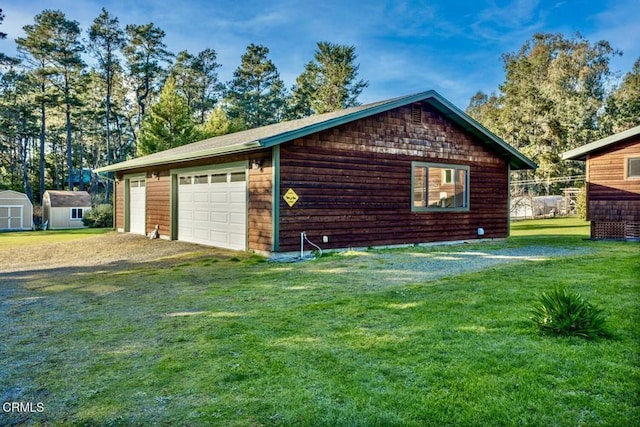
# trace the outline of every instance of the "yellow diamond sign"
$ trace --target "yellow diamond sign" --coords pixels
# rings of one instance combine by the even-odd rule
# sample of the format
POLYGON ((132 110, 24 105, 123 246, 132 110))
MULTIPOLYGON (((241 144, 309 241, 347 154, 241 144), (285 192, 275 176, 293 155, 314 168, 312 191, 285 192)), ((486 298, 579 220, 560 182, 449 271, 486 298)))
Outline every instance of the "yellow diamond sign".
POLYGON ((284 193, 283 198, 290 207, 293 207, 298 200, 300 198, 292 188, 289 188, 285 194, 284 193))

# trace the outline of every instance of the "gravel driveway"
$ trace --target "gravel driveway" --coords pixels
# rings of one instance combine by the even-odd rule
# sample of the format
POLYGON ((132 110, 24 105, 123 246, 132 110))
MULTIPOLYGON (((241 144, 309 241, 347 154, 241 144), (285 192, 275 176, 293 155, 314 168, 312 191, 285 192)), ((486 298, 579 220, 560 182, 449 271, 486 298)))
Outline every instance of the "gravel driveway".
MULTIPOLYGON (((427 281, 454 274, 477 271, 501 264, 539 262, 552 258, 582 255, 590 250, 584 247, 564 247, 556 245, 542 246, 511 246, 504 244, 489 243, 485 246, 474 244, 472 248, 466 248, 462 245, 420 247, 389 250, 347 251, 319 262, 305 262, 297 268, 312 270, 323 270, 345 274, 345 278, 359 276, 363 281, 373 278, 391 283, 401 283, 427 281)), ((0 248, 0 281, 33 274, 40 276, 64 275, 76 272, 125 269, 134 267, 137 263, 160 263, 165 266, 174 263, 182 262, 189 257, 229 258, 238 255, 234 252, 175 241, 150 240, 142 236, 114 232, 65 242, 46 243, 6 249, 0 248)))

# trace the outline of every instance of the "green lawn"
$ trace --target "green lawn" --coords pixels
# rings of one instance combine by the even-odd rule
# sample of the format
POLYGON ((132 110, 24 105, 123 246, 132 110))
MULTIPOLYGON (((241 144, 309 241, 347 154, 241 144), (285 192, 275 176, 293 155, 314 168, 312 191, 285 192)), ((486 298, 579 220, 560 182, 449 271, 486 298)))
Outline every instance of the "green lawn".
POLYGON ((526 236, 540 237, 541 236, 573 236, 587 238, 590 236, 590 227, 589 223, 578 218, 572 217, 559 217, 557 218, 538 220, 531 220, 515 221, 511 223, 511 236, 517 237, 526 236))
POLYGON ((83 228, 81 229, 51 230, 43 231, 7 232, 0 232, 0 248, 8 248, 18 246, 42 245, 44 243, 53 243, 81 239, 90 236, 100 235, 111 231, 111 229, 105 228, 83 228))
POLYGON ((578 253, 555 259, 497 265, 479 272, 455 274, 433 281, 406 282, 364 267, 363 256, 332 254, 318 260, 295 264, 269 263, 258 257, 244 254, 221 258, 172 258, 160 263, 105 267, 97 271, 70 269, 64 279, 29 272, 11 277, 0 273, 0 396, 1 401, 43 402, 43 413, 0 414, 0 424, 59 425, 390 426, 493 426, 497 425, 568 426, 615 426, 640 425, 640 279, 640 244, 620 242, 591 242, 583 223, 555 220, 515 223, 508 242, 393 250, 414 257, 477 250, 521 248, 532 245, 541 250, 562 245, 578 253), (592 340, 540 336, 528 319, 528 311, 541 292, 559 285, 576 291, 606 311, 612 339, 592 340))

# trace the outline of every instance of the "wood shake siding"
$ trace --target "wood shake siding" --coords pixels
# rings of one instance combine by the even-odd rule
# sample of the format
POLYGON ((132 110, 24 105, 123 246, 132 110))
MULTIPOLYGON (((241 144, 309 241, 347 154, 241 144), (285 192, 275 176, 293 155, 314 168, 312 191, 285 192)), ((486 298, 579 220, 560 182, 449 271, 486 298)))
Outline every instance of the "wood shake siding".
POLYGON ((626 163, 629 157, 640 158, 640 137, 636 137, 628 142, 616 145, 605 151, 588 155, 587 161, 588 201, 588 218, 591 222, 591 234, 593 238, 640 238, 640 179, 626 178, 626 163))
POLYGON ((170 207, 171 179, 169 170, 158 170, 158 177, 153 177, 151 172, 148 172, 146 178, 146 232, 147 234, 153 231, 157 224, 159 227, 159 234, 162 236, 170 236, 170 207))
POLYGON ((124 204, 125 196, 124 198, 125 190, 124 181, 121 174, 119 174, 118 179, 115 183, 114 189, 115 193, 114 197, 116 204, 115 209, 114 228, 117 229, 124 230, 125 225, 124 216, 124 204))
POLYGON ((416 120, 416 112, 409 105, 286 143, 281 145, 280 176, 280 251, 299 250, 300 232, 305 231, 311 240, 326 248, 342 248, 352 246, 374 246, 477 238, 477 227, 483 227, 487 238, 507 237, 508 168, 505 161, 428 105, 421 106, 421 120, 416 120), (413 212, 411 204, 412 180, 412 165, 414 161, 469 166, 469 212, 413 212), (292 208, 282 200, 282 196, 290 187, 298 194, 299 199, 292 208), (322 243, 322 236, 328 236, 330 242, 322 243))
POLYGON ((262 157, 262 167, 258 169, 249 169, 249 173, 248 190, 249 194, 248 207, 248 240, 250 249, 265 252, 271 252, 273 249, 273 181, 273 167, 271 159, 271 153, 269 152, 262 157))

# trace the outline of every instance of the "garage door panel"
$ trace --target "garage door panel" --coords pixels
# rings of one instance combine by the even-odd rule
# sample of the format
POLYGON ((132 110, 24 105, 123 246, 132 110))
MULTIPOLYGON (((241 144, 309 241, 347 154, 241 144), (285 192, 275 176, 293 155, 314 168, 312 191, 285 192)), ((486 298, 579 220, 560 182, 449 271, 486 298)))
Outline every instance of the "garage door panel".
MULTIPOLYGON (((178 239, 192 242, 233 249, 246 250, 246 185, 245 170, 232 170, 227 172, 216 171, 208 173, 204 172, 198 172, 200 184, 178 185, 178 239)), ((188 181, 185 176, 179 176, 179 182, 188 181)))
POLYGON ((211 212, 211 222, 214 223, 223 224, 227 224, 229 221, 229 216, 228 212, 211 212))
POLYGON ((228 222, 231 224, 239 224, 244 226, 246 219, 246 215, 242 213, 230 213, 228 222))
POLYGON ((201 221, 208 222, 209 220, 209 213, 208 211, 198 210, 196 211, 195 211, 193 215, 193 219, 196 221, 201 221))
POLYGON ((229 196, 228 192, 223 192, 218 191, 214 192, 211 192, 211 203, 228 203, 229 200, 229 196))
POLYGON ((202 191, 202 190, 193 193, 192 201, 195 203, 203 203, 208 204, 209 202, 209 193, 206 191, 202 191))

